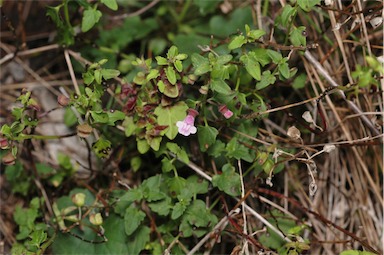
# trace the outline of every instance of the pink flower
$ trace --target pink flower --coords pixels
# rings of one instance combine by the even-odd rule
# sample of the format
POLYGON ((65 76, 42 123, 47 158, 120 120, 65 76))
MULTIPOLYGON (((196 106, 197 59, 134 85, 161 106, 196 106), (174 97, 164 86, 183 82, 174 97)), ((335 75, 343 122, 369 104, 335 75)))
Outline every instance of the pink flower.
POLYGON ((232 117, 233 116, 233 112, 232 111, 228 109, 226 105, 221 105, 219 108, 220 113, 222 113, 225 118, 228 119, 232 117))
POLYGON ((189 136, 190 134, 194 134, 197 132, 197 128, 194 125, 195 116, 199 115, 197 111, 193 109, 189 109, 188 111, 188 115, 186 117, 183 121, 179 121, 175 124, 178 128, 178 132, 183 135, 185 136, 189 136))

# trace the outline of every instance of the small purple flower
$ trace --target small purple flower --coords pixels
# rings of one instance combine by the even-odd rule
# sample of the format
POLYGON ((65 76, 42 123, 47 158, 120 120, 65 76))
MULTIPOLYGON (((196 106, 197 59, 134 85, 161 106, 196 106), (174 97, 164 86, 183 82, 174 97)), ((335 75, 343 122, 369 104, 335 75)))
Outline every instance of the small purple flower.
POLYGON ((194 122, 195 118, 198 114, 198 112, 197 111, 193 109, 189 109, 188 111, 188 115, 186 117, 183 121, 179 121, 175 124, 178 128, 178 132, 183 135, 185 136, 189 136, 190 134, 194 134, 197 132, 197 128, 194 126, 194 122))
POLYGON ((232 111, 228 109, 226 105, 221 105, 219 108, 220 113, 222 113, 225 118, 228 119, 232 117, 233 116, 233 112, 232 111))

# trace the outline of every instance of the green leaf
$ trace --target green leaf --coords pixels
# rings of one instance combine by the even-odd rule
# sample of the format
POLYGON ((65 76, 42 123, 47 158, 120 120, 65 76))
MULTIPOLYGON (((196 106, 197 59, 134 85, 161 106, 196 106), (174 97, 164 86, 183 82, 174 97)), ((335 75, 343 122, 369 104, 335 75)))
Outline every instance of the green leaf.
POLYGON ((156 69, 151 69, 146 78, 147 80, 148 81, 154 79, 156 79, 159 75, 159 71, 156 69))
POLYGON ((210 146, 215 143, 217 135, 218 135, 218 131, 216 128, 209 126, 199 126, 198 131, 199 129, 198 135, 198 139, 200 147, 201 152, 205 152, 209 147, 210 146))
POLYGON ((98 70, 94 70, 94 75, 95 81, 99 84, 101 84, 102 80, 102 77, 101 70, 97 69, 98 70))
POLYGON ((182 215, 183 215, 183 214, 187 208, 189 204, 190 203, 178 202, 177 202, 173 208, 172 210, 171 219, 174 220, 178 218, 182 215))
POLYGON ((90 30, 99 20, 101 18, 102 14, 99 10, 94 10, 96 9, 89 8, 83 12, 83 16, 81 28, 82 32, 86 32, 90 30))
POLYGON ((64 123, 67 127, 71 127, 75 125, 77 122, 77 118, 75 114, 73 112, 71 108, 66 108, 64 114, 64 123))
POLYGON ((176 57, 178 54, 178 48, 175 46, 171 46, 167 53, 167 57, 168 59, 172 59, 176 57))
POLYGON ((297 13, 297 9, 292 7, 291 5, 287 4, 283 7, 283 8, 282 12, 279 18, 280 18, 281 24, 283 27, 287 27, 291 20, 296 14, 297 13))
POLYGON ((126 116, 122 124, 122 125, 125 129, 124 128, 125 134, 128 137, 134 134, 135 130, 136 130, 136 126, 134 122, 133 117, 129 116, 126 116))
POLYGON ((272 59, 273 63, 277 64, 281 61, 283 57, 282 57, 281 53, 278 52, 273 50, 268 49, 267 51, 267 55, 272 59))
POLYGON ((129 241, 127 242, 128 252, 124 253, 127 254, 134 255, 138 255, 146 246, 146 245, 150 240, 150 235, 151 231, 149 227, 143 226, 141 226, 135 233, 133 237, 129 238, 129 241))
POLYGON ((103 138, 99 138, 92 146, 92 148, 98 157, 103 158, 107 157, 109 154, 111 150, 111 143, 110 141, 103 138))
POLYGON ((229 94, 231 91, 231 89, 229 85, 223 80, 219 79, 214 79, 216 80, 212 80, 210 84, 210 87, 212 90, 222 94, 229 94))
POLYGON ((186 111, 188 107, 182 100, 174 105, 168 107, 164 107, 160 105, 155 109, 154 113, 157 117, 157 121, 158 125, 161 125, 168 126, 167 132, 164 134, 171 140, 173 140, 176 136, 178 132, 178 127, 177 129, 176 122, 178 121, 182 121, 186 116, 186 111))
POLYGON ((132 168, 133 171, 136 172, 140 169, 142 162, 141 157, 137 156, 133 157, 130 161, 130 164, 132 168))
POLYGON ((120 75, 120 71, 113 69, 101 69, 101 73, 102 77, 106 80, 114 78, 119 76, 120 75))
POLYGON ((246 35, 250 38, 255 41, 256 40, 257 40, 261 37, 267 33, 263 30, 252 30, 246 35))
POLYGON ((242 159, 248 162, 252 162, 253 161, 253 157, 250 153, 248 148, 247 148, 243 145, 239 143, 236 137, 233 137, 227 145, 226 148, 227 153, 225 154, 229 157, 230 157, 240 160, 238 159, 242 159))
POLYGON ((375 253, 370 252, 366 251, 352 250, 346 250, 342 252, 338 255, 375 255, 375 253))
POLYGON ((172 66, 168 66, 165 70, 165 72, 169 82, 173 85, 175 85, 177 80, 176 75, 176 73, 173 67, 172 66))
POLYGON ((101 111, 89 111, 89 112, 91 115, 94 121, 94 123, 108 123, 109 119, 109 115, 105 112, 101 111))
POLYGON ((298 27, 297 27, 291 30, 289 38, 293 45, 296 46, 306 46, 306 38, 303 34, 306 29, 306 27, 302 26, 298 27))
POLYGON ((306 79, 307 79, 307 75, 304 73, 301 74, 295 78, 292 84, 292 87, 295 89, 300 89, 305 87, 306 79))
POLYGON ((101 3, 105 4, 109 9, 116 11, 118 8, 118 6, 116 0, 101 0, 101 3))
POLYGON ((301 9, 302 9, 307 12, 311 11, 314 6, 320 3, 320 0, 297 0, 297 2, 301 9))
POLYGON ((222 173, 217 175, 213 176, 212 181, 213 186, 217 187, 222 191, 231 196, 238 196, 240 193, 240 176, 236 171, 235 173, 235 168, 229 164, 225 164, 222 169, 222 173))
POLYGON ((263 72, 261 79, 258 83, 257 81, 256 88, 258 90, 260 90, 270 85, 275 83, 276 79, 276 78, 272 73, 271 75, 271 71, 268 70, 263 72))
POLYGON ((158 65, 168 65, 168 60, 165 58, 160 56, 156 56, 155 58, 157 62, 158 65))
POLYGON ((174 65, 176 69, 178 72, 182 72, 183 68, 182 62, 180 60, 176 60, 174 63, 174 65))
POLYGON ((201 179, 196 175, 193 175, 187 178, 187 184, 186 188, 192 197, 198 194, 204 194, 208 192, 208 189, 209 185, 208 181, 201 179))
POLYGON ((173 161, 169 159, 166 157, 165 157, 161 160, 162 166, 162 170, 165 174, 166 173, 171 171, 176 168, 174 166, 173 164, 173 161))
POLYGON ((175 178, 169 178, 171 179, 167 180, 167 183, 169 191, 173 197, 175 197, 180 194, 181 194, 182 190, 185 189, 186 184, 186 180, 182 177, 178 176, 173 177, 175 178))
POLYGON ((244 65, 247 71, 254 79, 259 80, 261 79, 261 73, 260 64, 251 56, 253 55, 244 55, 240 57, 240 60, 244 65))
POLYGON ((206 73, 210 71, 211 69, 211 67, 208 59, 196 53, 193 53, 191 57, 192 63, 195 71, 194 72, 195 75, 201 75, 206 73))
POLYGON ((229 44, 228 47, 229 50, 231 50, 239 48, 248 41, 246 39, 243 35, 237 35, 239 36, 235 36, 229 44))
POLYGON ((47 234, 43 229, 40 229, 33 231, 30 235, 31 240, 30 240, 26 243, 30 246, 37 247, 35 248, 40 248, 40 247, 47 239, 47 234))
POLYGON ((278 68, 279 72, 284 78, 289 79, 290 77, 290 73, 288 63, 285 61, 278 63, 278 68))
POLYGON ((143 221, 145 217, 145 213, 138 209, 138 208, 131 206, 126 209, 124 217, 125 234, 129 236, 139 227, 141 222, 143 221))
POLYGON ((85 84, 88 85, 92 83, 95 79, 93 74, 92 72, 88 70, 87 72, 82 74, 82 77, 85 84))
POLYGON ((166 216, 169 214, 172 207, 171 204, 171 199, 170 197, 166 197, 165 199, 158 201, 150 203, 148 205, 151 210, 161 216, 166 216))
POLYGON ((142 139, 138 138, 136 139, 137 143, 137 148, 139 152, 139 153, 143 154, 147 152, 150 148, 150 146, 147 141, 146 139, 142 139))
POLYGON ((122 111, 116 110, 111 111, 113 110, 107 112, 108 118, 108 125, 113 126, 114 126, 116 121, 124 120, 125 119, 125 115, 122 111))
POLYGON ((216 63, 219 65, 224 65, 231 61, 233 57, 232 55, 228 54, 224 55, 221 55, 217 57, 216 63))

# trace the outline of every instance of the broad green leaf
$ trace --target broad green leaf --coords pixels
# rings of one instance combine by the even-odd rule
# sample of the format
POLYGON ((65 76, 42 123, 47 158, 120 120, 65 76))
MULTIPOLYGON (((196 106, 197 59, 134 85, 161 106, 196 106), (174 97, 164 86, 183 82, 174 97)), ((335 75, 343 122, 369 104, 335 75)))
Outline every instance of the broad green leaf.
POLYGON ((217 80, 212 80, 210 84, 210 87, 212 90, 222 94, 229 94, 231 92, 231 88, 230 87, 224 80, 216 79, 217 80))
POLYGON ((117 77, 120 75, 120 71, 113 69, 101 69, 101 73, 102 77, 106 80, 117 77))
POLYGON ((168 66, 165 70, 165 72, 169 82, 173 85, 175 85, 177 80, 176 75, 176 73, 173 67, 172 66, 168 66))
POLYGON ((139 170, 142 164, 142 162, 141 158, 142 157, 137 156, 133 157, 130 161, 130 165, 131 165, 133 171, 136 172, 139 170))
POLYGON ((307 75, 304 73, 301 74, 295 78, 292 84, 292 87, 295 89, 300 89, 305 87, 306 79, 307 79, 307 75))
POLYGON ((216 64, 220 65, 224 65, 231 61, 233 57, 232 55, 228 54, 224 55, 221 55, 217 57, 216 64))
POLYGON ((178 48, 175 46, 171 46, 167 53, 167 57, 168 59, 172 59, 176 57, 178 54, 178 48))
POLYGON ((92 146, 93 149, 98 157, 103 158, 107 157, 111 151, 111 143, 110 141, 105 139, 101 137, 100 139, 95 142, 92 146))
POLYGON ((231 50, 239 48, 248 41, 246 39, 243 35, 238 35, 237 37, 236 35, 228 45, 228 49, 231 50))
POLYGON ((94 10, 96 9, 89 8, 83 12, 83 16, 81 28, 82 32, 86 32, 90 30, 99 20, 101 18, 102 14, 99 10, 94 10))
POLYGON ((268 49, 267 51, 267 55, 272 59, 273 63, 277 64, 281 61, 283 57, 282 57, 281 53, 278 52, 273 50, 268 49))
POLYGON ((240 193, 240 176, 236 171, 235 173, 235 168, 229 164, 225 164, 222 169, 222 173, 217 175, 213 176, 212 181, 213 186, 217 187, 222 191, 231 196, 238 196, 240 193))
POLYGON ((139 227, 141 222, 143 221, 145 217, 145 213, 138 209, 138 208, 131 206, 126 209, 124 217, 125 234, 129 236, 139 227))
POLYGON ((101 3, 105 4, 109 9, 116 11, 118 8, 118 6, 116 0, 101 0, 101 3))
POLYGON ((136 139, 137 143, 137 148, 139 152, 139 153, 143 154, 147 152, 150 148, 149 144, 148 144, 147 140, 143 139, 136 138, 138 139, 136 139))
POLYGON ((146 246, 146 245, 150 240, 150 235, 151 231, 149 227, 145 226, 140 226, 133 236, 133 238, 128 238, 129 241, 127 242, 128 252, 125 253, 127 254, 134 255, 138 255, 146 246))
POLYGON ((173 208, 172 210, 171 219, 174 220, 178 218, 182 215, 183 215, 183 214, 187 208, 187 206, 190 204, 186 203, 188 204, 181 202, 177 202, 173 208))
POLYGON ((193 175, 187 178, 187 184, 186 188, 191 195, 192 196, 194 196, 198 194, 204 194, 208 192, 208 188, 209 184, 208 181, 201 179, 196 175, 193 175))
POLYGON ((303 34, 306 29, 306 27, 302 26, 295 28, 291 30, 289 38, 290 38, 290 40, 294 46, 306 46, 306 38, 303 34))
POLYGON ((122 126, 126 129, 124 129, 125 131, 125 135, 128 137, 132 135, 132 133, 133 135, 136 129, 136 126, 134 122, 133 117, 129 116, 126 116, 123 123, 122 122, 122 126))
POLYGON ((109 111, 107 112, 108 116, 108 125, 114 126, 116 121, 124 120, 125 118, 125 114, 123 112, 116 110, 112 110, 114 111, 109 111))
POLYGON ((109 119, 109 117, 108 113, 107 113, 103 111, 89 111, 94 121, 94 123, 108 123, 109 119))
POLYGON ((166 216, 169 214, 172 207, 171 204, 171 199, 170 197, 166 197, 165 199, 159 201, 148 203, 149 208, 154 212, 161 216, 166 216))
POLYGON ((196 53, 193 53, 191 57, 192 63, 195 71, 194 72, 195 75, 201 75, 206 73, 210 71, 211 69, 211 67, 208 59, 196 53))
POLYGON ((174 63, 174 65, 176 69, 178 72, 182 72, 183 68, 182 62, 180 60, 176 60, 174 63))
POLYGON ((165 134, 169 139, 173 140, 176 136, 178 132, 178 127, 177 129, 176 122, 178 121, 182 121, 186 116, 186 112, 188 108, 188 107, 182 100, 174 105, 168 107, 164 107, 160 105, 155 109, 154 113, 157 117, 157 121, 158 125, 163 125, 168 126, 167 132, 165 134))
POLYGON ((165 174, 166 173, 171 171, 176 168, 174 166, 173 164, 173 161, 169 159, 166 157, 165 157, 161 160, 162 166, 162 170, 165 174))
POLYGON ((156 69, 151 69, 149 73, 148 74, 146 79, 149 81, 149 80, 156 79, 159 75, 159 71, 156 69))
POLYGON ((258 40, 261 37, 267 33, 263 30, 252 30, 248 33, 250 34, 247 34, 248 37, 254 40, 258 40))
POLYGON ((165 58, 160 56, 156 56, 155 58, 157 62, 158 65, 168 65, 168 60, 165 58))
POLYGON ((226 148, 226 155, 231 158, 240 159, 242 159, 248 162, 252 162, 254 158, 250 153, 249 149, 247 148, 243 145, 239 143, 236 137, 233 137, 227 145, 226 148))
POLYGON ((92 71, 87 71, 87 72, 82 74, 82 77, 85 84, 88 85, 92 83, 95 79, 93 74, 92 71))
POLYGON ((278 68, 279 72, 284 78, 289 79, 290 77, 290 73, 288 63, 285 61, 278 63, 278 68))
POLYGON ((100 84, 101 84, 102 80, 102 75, 101 70, 98 69, 94 71, 94 77, 97 83, 100 84))
POLYGON ((287 26, 291 20, 296 14, 297 13, 297 9, 292 7, 291 5, 287 4, 283 7, 283 8, 282 12, 279 18, 280 18, 281 24, 283 27, 287 27, 287 26))
POLYGON ((276 78, 272 73, 271 75, 271 71, 268 70, 263 72, 261 79, 258 83, 257 81, 256 88, 258 90, 260 90, 270 85, 275 83, 276 79, 276 78))
POLYGON ((253 55, 244 55, 240 57, 240 60, 244 65, 248 73, 256 80, 260 80, 261 78, 261 73, 260 64, 251 56, 253 55))
POLYGON ((314 6, 318 4, 320 4, 320 0, 297 0, 297 2, 301 9, 302 9, 307 12, 311 11, 314 6))
POLYGON ((218 131, 216 128, 209 126, 199 126, 198 131, 199 129, 198 135, 198 139, 200 147, 200 150, 204 152, 213 144, 215 143, 217 135, 218 135, 218 131))
POLYGON ((168 180, 167 181, 168 188, 170 193, 171 193, 172 197, 176 197, 177 195, 181 194, 182 190, 185 189, 186 184, 187 184, 185 179, 184 178, 179 176, 175 176, 174 178, 171 178, 168 180))

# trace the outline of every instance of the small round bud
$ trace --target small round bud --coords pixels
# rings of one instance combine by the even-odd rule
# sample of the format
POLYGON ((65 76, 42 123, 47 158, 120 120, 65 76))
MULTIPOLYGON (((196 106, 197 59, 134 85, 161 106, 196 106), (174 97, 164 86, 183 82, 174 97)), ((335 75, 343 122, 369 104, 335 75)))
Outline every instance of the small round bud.
POLYGON ((84 205, 85 201, 85 199, 86 195, 83 193, 77 193, 73 195, 72 196, 72 202, 78 207, 80 207, 84 205))
POLYGON ((89 219, 91 223, 92 224, 98 226, 102 224, 103 223, 103 219, 100 213, 95 213, 97 214, 91 214, 89 219))
POLYGON ((57 100, 59 105, 65 107, 69 104, 70 100, 69 98, 61 94, 61 95, 58 96, 57 100))
POLYGON ((209 89, 208 86, 204 85, 205 86, 201 86, 199 89, 199 92, 204 95, 206 95, 207 94, 209 89))
POLYGON ((93 128, 89 125, 86 123, 84 123, 77 126, 77 135, 82 138, 85 138, 89 136, 93 130, 93 128))
POLYGON ((2 159, 2 163, 5 165, 14 165, 15 163, 16 158, 15 158, 11 152, 8 152, 2 159))

